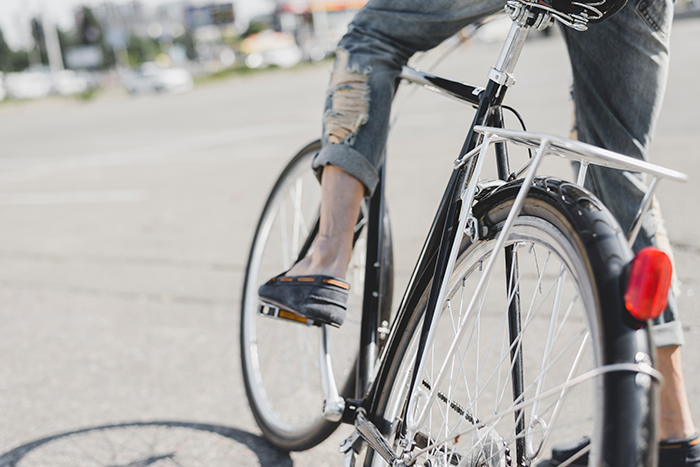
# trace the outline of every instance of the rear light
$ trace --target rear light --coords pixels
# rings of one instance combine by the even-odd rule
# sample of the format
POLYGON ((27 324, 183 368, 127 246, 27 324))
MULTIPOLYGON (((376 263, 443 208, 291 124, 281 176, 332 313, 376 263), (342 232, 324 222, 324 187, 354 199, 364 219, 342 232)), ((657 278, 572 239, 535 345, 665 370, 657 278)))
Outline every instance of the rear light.
POLYGON ((667 305, 667 298, 672 276, 672 268, 670 260, 666 254, 654 247, 646 247, 639 251, 633 261, 631 266, 628 285, 624 298, 626 308, 633 317, 641 321, 657 318, 663 312, 667 305))

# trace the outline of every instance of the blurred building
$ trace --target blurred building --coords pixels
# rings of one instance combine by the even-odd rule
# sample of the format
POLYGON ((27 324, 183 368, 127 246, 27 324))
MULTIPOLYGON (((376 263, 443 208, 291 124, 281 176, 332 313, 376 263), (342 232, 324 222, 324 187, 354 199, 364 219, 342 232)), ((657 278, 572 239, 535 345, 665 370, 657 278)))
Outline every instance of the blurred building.
POLYGON ((192 32, 195 46, 200 61, 206 63, 210 69, 215 70, 217 62, 224 67, 233 65, 235 61, 235 54, 229 44, 237 38, 239 33, 235 27, 235 16, 233 3, 213 3, 205 5, 188 5, 184 11, 184 22, 187 29, 192 32))
POLYGON ((233 2, 212 2, 208 4, 184 0, 176 0, 153 7, 146 7, 140 0, 133 0, 127 3, 118 3, 107 1, 96 5, 93 10, 105 31, 105 37, 109 46, 118 56, 126 51, 134 37, 157 42, 162 53, 170 55, 174 62, 184 62, 194 57, 206 61, 215 58, 220 54, 228 36, 235 36, 237 32, 233 28, 235 16, 233 2), (190 51, 182 42, 190 42, 190 51), (184 35, 188 36, 187 41, 181 40, 184 35))
POLYGON ((126 47, 129 35, 134 34, 141 36, 146 35, 149 22, 142 3, 136 0, 126 3, 121 3, 105 2, 98 4, 93 7, 93 12, 95 16, 100 22, 105 31, 105 36, 108 43, 113 49, 121 49, 126 47))
POLYGON ((280 3, 277 13, 278 27, 280 31, 290 34, 295 38, 305 57, 317 61, 334 52, 336 45, 346 31, 349 24, 359 9, 366 4, 368 0, 288 0, 280 3))
POLYGON ((677 0, 675 3, 674 13, 675 11, 675 18, 685 18, 700 17, 700 0, 677 0))

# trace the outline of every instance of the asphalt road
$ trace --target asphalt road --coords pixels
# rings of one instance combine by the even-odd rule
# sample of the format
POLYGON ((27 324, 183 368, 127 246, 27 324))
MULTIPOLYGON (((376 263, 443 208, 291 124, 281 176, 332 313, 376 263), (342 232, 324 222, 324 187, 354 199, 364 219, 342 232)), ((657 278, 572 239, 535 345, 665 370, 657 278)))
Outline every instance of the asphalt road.
MULTIPOLYGON (((289 455, 277 452, 264 442, 247 406, 238 361, 238 306, 247 251, 266 194, 288 157, 318 134, 329 63, 287 71, 276 71, 203 84, 187 95, 154 95, 135 98, 111 92, 87 103, 66 99, 0 104, 0 415, 0 465, 133 465, 140 452, 159 452, 139 465, 199 465, 341 465, 337 447, 347 428, 314 450, 289 455)), ((700 35, 700 18, 675 22, 673 60, 667 95, 652 152, 653 161, 690 174, 688 184, 661 183, 658 194, 676 254, 681 306, 688 344, 683 352, 694 419, 700 424, 700 208, 700 153, 693 141, 700 133, 697 39, 700 35)), ((404 102, 389 145, 387 194, 393 223, 398 296, 408 278, 472 114, 470 108, 421 90, 404 102)), ((509 94, 509 103, 520 110, 532 130, 567 135, 572 117, 568 93, 570 75, 561 38, 530 40, 516 73, 519 82, 509 94)), ((469 44, 455 53, 435 71, 479 84, 499 53, 498 44, 469 44)), ((548 170, 568 176, 568 166, 556 161, 548 170)), ((423 69, 438 56, 426 55, 423 69)))

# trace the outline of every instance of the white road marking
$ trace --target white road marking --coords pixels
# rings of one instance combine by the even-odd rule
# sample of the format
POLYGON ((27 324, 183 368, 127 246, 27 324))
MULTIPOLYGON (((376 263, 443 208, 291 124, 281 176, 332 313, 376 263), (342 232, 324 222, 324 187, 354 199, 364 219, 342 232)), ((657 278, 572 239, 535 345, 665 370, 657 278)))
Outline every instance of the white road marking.
MULTIPOLYGON (((278 126, 262 124, 243 127, 225 131, 173 141, 163 142, 108 154, 81 157, 40 164, 0 173, 0 185, 36 180, 43 178, 87 169, 125 165, 139 162, 145 160, 175 155, 197 150, 259 138, 293 134, 303 131, 308 131, 308 125, 304 124, 278 126)), ((249 157, 245 152, 242 157, 249 157)))
POLYGON ((50 192, 0 193, 0 205, 37 205, 70 204, 110 203, 141 202, 146 198, 146 193, 139 190, 113 190, 109 191, 72 191, 50 192))

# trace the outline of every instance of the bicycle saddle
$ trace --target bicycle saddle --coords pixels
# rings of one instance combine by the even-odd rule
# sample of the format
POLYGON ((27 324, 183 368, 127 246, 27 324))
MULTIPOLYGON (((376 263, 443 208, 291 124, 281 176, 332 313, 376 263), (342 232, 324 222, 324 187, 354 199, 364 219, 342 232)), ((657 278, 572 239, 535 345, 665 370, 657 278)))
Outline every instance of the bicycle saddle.
POLYGON ((506 8, 512 19, 520 24, 528 24, 538 29, 546 28, 550 23, 550 16, 567 26, 580 31, 586 30, 589 24, 596 23, 608 18, 623 8, 628 0, 508 0, 506 8), (539 10, 539 14, 527 14, 528 10, 535 13, 539 10))
POLYGON ((540 3, 546 4, 560 13, 570 17, 573 22, 584 19, 588 23, 596 23, 608 18, 618 12, 626 4, 627 0, 592 0, 588 1, 584 0, 580 1, 564 0, 540 0, 540 3))

